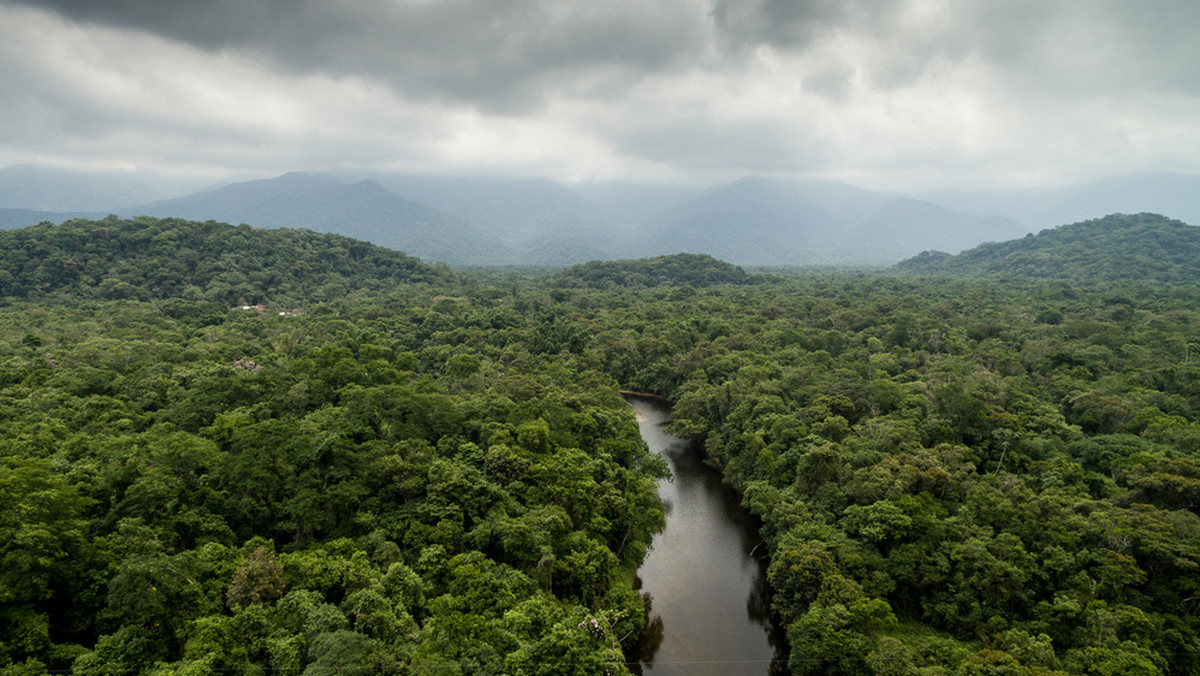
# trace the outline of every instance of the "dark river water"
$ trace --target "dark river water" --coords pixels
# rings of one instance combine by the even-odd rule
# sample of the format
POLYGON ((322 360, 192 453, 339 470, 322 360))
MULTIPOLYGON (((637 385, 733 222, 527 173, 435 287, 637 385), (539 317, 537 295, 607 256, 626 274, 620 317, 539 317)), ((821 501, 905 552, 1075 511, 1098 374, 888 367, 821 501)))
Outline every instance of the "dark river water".
MULTIPOLYGON (((722 484, 720 472, 705 464, 700 451, 662 429, 669 418, 669 407, 653 400, 628 397, 637 417, 640 431, 652 451, 668 459, 674 479, 659 482, 659 493, 667 507, 665 530, 654 538, 652 548, 638 574, 644 594, 649 594, 649 622, 639 654, 630 657, 639 664, 630 666, 634 673, 653 675, 762 675, 786 673, 786 655, 783 643, 770 615, 764 563, 750 554, 759 542, 754 522, 740 506, 735 493, 722 484)), ((762 557, 765 548, 759 545, 754 553, 762 557)))

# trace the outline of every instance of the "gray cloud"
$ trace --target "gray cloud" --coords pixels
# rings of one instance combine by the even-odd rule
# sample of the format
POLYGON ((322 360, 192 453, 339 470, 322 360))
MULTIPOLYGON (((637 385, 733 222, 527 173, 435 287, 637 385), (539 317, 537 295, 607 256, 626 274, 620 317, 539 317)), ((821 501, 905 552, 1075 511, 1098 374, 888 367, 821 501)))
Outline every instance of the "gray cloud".
MULTIPOLYGON (((539 105, 558 91, 574 92, 581 79, 596 86, 595 95, 610 95, 649 72, 699 66, 720 68, 762 47, 801 54, 828 42, 855 40, 875 46, 876 57, 860 55, 856 66, 879 88, 903 86, 920 77, 931 66, 973 57, 1011 71, 1013 79, 1090 89, 1114 85, 1200 88, 1192 34, 1200 21, 1200 4, 1190 0, 1168 0, 1148 6, 1121 0, 1015 0, 1011 2, 914 0, 704 0, 575 2, 559 0, 362 0, 358 2, 276 0, 39 0, 29 5, 52 10, 74 21, 142 30, 206 50, 243 50, 269 60, 277 68, 379 78, 406 96, 443 98, 514 112, 539 105)), ((829 71, 812 76, 829 88, 829 71)))
POLYGON ((1003 3, 974 2, 961 4, 956 24, 970 39, 970 48, 979 58, 1006 70, 1011 78, 1026 87, 1055 90, 1062 95, 1077 95, 1082 92, 1129 92, 1157 89, 1196 91, 1200 76, 1194 65, 1197 55, 1194 39, 1195 28, 1200 24, 1200 4, 1186 0, 1167 0, 1149 5, 1115 0, 1070 0, 1048 3, 1031 0, 1016 0, 1003 3))
POLYGON ((852 1, 842 2, 834 0, 715 0, 711 13, 723 39, 742 48, 754 48, 765 44, 787 49, 802 48, 821 38, 827 37, 839 27, 844 25, 854 16, 857 3, 852 1))
MULTIPOLYGON (((901 184, 903 174, 962 180, 968 167, 976 181, 1002 180, 1030 166, 1054 166, 1036 175, 1064 178, 1121 170, 1170 169, 1200 172, 1200 80, 1191 33, 1200 22, 1200 2, 1170 0, 1143 6, 1123 0, 676 0, 366 0, 331 2, 320 0, 0 0, 0 11, 49 33, 0 48, 0 82, 9 93, 0 117, 0 160, 121 153, 137 162, 228 164, 267 172, 341 163, 464 168, 468 165, 567 174, 686 176, 763 172, 853 175, 901 184)), ((0 34, 18 37, 29 28, 12 24, 0 34)))
POLYGON ((166 3, 149 0, 116 0, 97 3, 84 0, 50 0, 37 5, 51 8, 72 20, 142 30, 211 51, 240 50, 262 57, 283 70, 324 72, 336 76, 363 76, 381 80, 403 95, 472 103, 482 109, 514 113, 542 105, 554 92, 601 87, 597 95, 618 90, 645 72, 658 70, 695 57, 694 46, 701 44, 706 20, 689 0, 647 3, 634 0, 580 3, 539 0, 428 0, 341 2, 270 0, 183 0, 166 3))

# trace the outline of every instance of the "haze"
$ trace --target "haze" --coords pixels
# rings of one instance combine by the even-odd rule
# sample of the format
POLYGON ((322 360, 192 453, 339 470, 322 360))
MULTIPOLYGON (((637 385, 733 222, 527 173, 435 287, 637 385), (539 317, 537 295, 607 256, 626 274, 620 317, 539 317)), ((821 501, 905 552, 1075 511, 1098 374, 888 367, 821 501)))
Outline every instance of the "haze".
POLYGON ((819 2, 701 0, 613 1, 380 0, 288 2, 283 0, 151 1, 0 1, 0 165, 33 164, 90 171, 119 171, 194 188, 294 171, 374 171, 540 177, 576 184, 617 180, 661 184, 710 185, 748 175, 837 179, 875 190, 911 191, 1057 186, 1143 172, 1200 173, 1200 78, 1196 77, 1194 32, 1200 25, 1200 3, 1184 0, 1139 4, 1113 0, 957 2, 931 0, 819 2))

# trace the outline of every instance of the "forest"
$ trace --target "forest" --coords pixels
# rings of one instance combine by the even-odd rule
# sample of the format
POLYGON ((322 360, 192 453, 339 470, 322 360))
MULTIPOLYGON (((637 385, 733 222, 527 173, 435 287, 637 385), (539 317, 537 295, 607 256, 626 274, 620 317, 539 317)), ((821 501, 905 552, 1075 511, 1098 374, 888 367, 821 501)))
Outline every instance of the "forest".
MULTIPOLYGON (((1043 260, 1072 259, 1053 276, 1008 275, 927 255, 894 269, 750 273, 707 257, 684 256, 579 266, 556 272, 449 269, 339 236, 167 219, 107 219, 0 232, 0 668, 3 674, 245 673, 623 674, 646 619, 633 575, 664 519, 654 482, 669 471, 645 446, 619 389, 653 393, 673 402, 673 432, 699 442, 759 521, 775 612, 787 634, 792 674, 1192 674, 1200 671, 1200 291, 1185 260, 1160 279, 1121 262, 1088 266, 1076 225, 1038 235, 1023 245, 1043 260)), ((1120 217, 1087 245, 1101 249, 1154 219, 1120 217)), ((1184 232, 1169 222, 1154 247, 1184 232)))

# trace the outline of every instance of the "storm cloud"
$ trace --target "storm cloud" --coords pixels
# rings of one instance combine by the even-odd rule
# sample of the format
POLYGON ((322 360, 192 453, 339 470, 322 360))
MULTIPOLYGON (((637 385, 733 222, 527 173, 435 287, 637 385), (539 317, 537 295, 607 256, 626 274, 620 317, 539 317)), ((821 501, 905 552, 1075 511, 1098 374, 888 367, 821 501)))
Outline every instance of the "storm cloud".
POLYGON ((234 0, 162 2, 131 0, 98 3, 86 1, 54 0, 37 5, 51 8, 72 21, 139 30, 213 53, 236 51, 262 60, 264 67, 289 73, 316 73, 337 77, 365 77, 381 81, 402 96, 466 103, 484 110, 519 113, 544 105, 551 95, 584 92, 609 96, 642 73, 671 68, 673 63, 691 61, 704 43, 708 22, 695 1, 679 0, 649 3, 632 0, 601 2, 546 2, 538 0, 441 0, 339 2, 271 0, 234 0), (609 84, 593 92, 588 83, 609 84))
POLYGON ((1181 0, 1142 5, 1114 0, 1016 1, 868 0, 612 0, 608 2, 515 0, 363 0, 340 2, 265 0, 108 1, 0 2, 0 80, 7 102, 0 114, 0 162, 149 166, 180 171, 261 175, 344 166, 551 176, 563 180, 612 179, 706 182, 755 173, 831 176, 877 187, 916 188, 1068 181, 1143 170, 1200 171, 1200 80, 1192 34, 1200 24, 1200 4, 1181 0))

